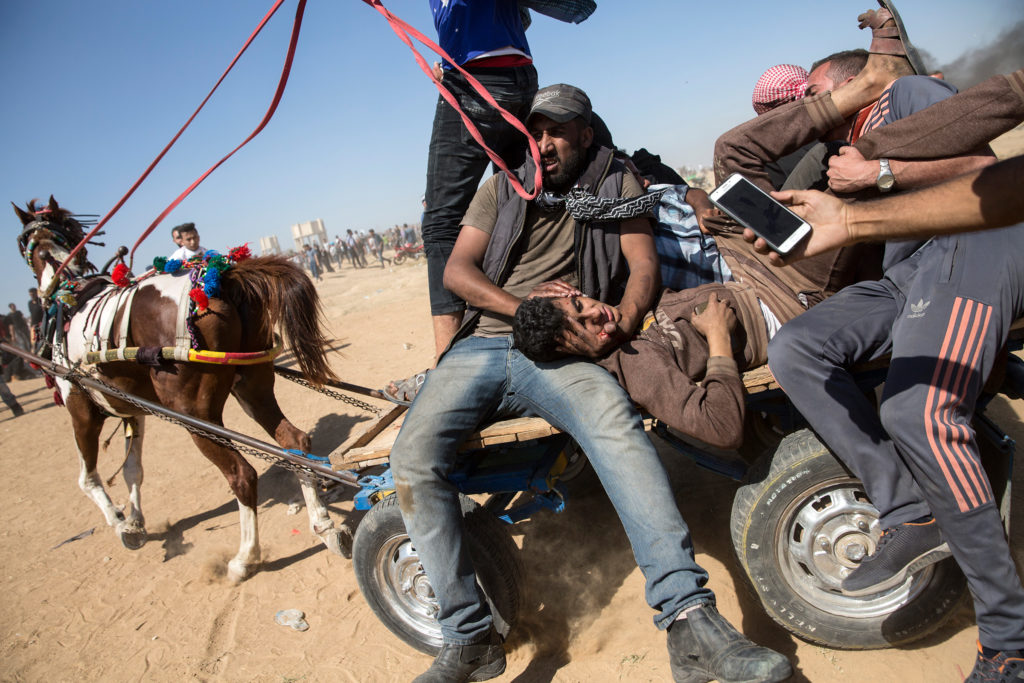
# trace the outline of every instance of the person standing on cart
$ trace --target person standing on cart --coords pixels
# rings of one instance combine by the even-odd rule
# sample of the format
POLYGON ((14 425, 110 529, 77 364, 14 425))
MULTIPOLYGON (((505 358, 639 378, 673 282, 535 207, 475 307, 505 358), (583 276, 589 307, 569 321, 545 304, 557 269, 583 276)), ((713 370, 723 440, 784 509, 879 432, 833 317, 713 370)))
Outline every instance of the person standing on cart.
MULTIPOLYGON (((521 300, 532 295, 566 295, 578 291, 606 303, 607 317, 601 342, 608 352, 630 337, 653 302, 659 287, 658 265, 648 216, 653 200, 606 148, 594 148, 590 98, 580 89, 560 83, 538 91, 526 122, 539 147, 545 191, 531 203, 514 194, 504 173, 490 178, 474 197, 445 270, 444 284, 471 305, 469 314, 415 399, 390 454, 402 517, 438 600, 444 646, 429 670, 416 679, 416 683, 487 680, 505 671, 505 654, 465 545, 458 491, 449 479, 460 443, 487 420, 529 415, 542 417, 574 438, 587 455, 615 507, 646 580, 646 600, 656 610, 655 625, 668 631, 670 661, 676 681, 782 681, 792 674, 786 657, 748 641, 717 612, 707 573, 695 561, 689 531, 678 510, 666 474, 629 397, 609 373, 584 358, 569 358, 534 364, 513 347, 510 322, 521 300)), ((534 176, 532 159, 516 171, 524 185, 534 176)))
MULTIPOLYGON (((459 233, 460 223, 489 163, 488 155, 469 135, 458 112, 439 95, 437 102, 428 154, 422 232, 428 272, 428 289, 435 344, 435 359, 440 356, 461 323, 466 307, 465 301, 444 286, 443 278, 445 267, 459 233)), ((504 110, 521 119, 525 116, 539 84, 517 0, 429 0, 440 47, 460 66, 477 79, 504 110)), ((447 63, 435 65, 434 73, 478 128, 487 144, 513 169, 523 162, 526 147, 522 135, 478 94, 461 73, 447 63)), ((421 382, 417 374, 410 378, 393 381, 385 392, 402 400, 412 400, 421 382)))

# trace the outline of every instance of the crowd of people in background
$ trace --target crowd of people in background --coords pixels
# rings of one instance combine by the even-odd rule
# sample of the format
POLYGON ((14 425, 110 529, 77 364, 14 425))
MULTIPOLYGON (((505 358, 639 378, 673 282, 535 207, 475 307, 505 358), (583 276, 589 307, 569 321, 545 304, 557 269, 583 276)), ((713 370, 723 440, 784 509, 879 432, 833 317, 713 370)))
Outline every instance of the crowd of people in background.
POLYGON ((385 251, 394 251, 401 247, 413 247, 421 244, 422 240, 419 225, 403 224, 378 232, 374 229, 358 232, 348 229, 344 236, 338 234, 326 244, 314 239, 311 243, 303 245, 301 253, 292 255, 296 262, 308 271, 314 281, 322 281, 323 274, 338 271, 347 263, 351 268, 358 269, 365 268, 371 265, 385 268, 392 263, 392 259, 385 256, 385 251))
MULTIPOLYGON (((15 303, 8 303, 9 312, 0 318, 0 341, 6 342, 25 351, 31 351, 41 333, 39 328, 43 319, 43 306, 36 288, 29 288, 28 317, 18 309, 15 303)), ((17 418, 24 413, 24 409, 6 384, 15 379, 21 380, 39 377, 38 371, 33 370, 17 355, 3 350, 0 354, 0 398, 17 418)))

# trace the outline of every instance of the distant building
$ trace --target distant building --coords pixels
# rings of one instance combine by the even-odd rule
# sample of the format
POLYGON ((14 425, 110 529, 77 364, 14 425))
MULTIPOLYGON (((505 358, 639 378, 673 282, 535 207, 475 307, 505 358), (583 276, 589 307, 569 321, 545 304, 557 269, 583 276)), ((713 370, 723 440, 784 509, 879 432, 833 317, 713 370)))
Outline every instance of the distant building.
POLYGON ((272 236, 260 237, 260 255, 280 254, 281 252, 277 235, 270 235, 272 236))
POLYGON ((314 220, 301 223, 291 226, 291 233, 296 246, 296 250, 301 252, 304 245, 308 244, 314 248, 318 242, 323 246, 328 245, 328 238, 322 219, 314 219, 314 220))

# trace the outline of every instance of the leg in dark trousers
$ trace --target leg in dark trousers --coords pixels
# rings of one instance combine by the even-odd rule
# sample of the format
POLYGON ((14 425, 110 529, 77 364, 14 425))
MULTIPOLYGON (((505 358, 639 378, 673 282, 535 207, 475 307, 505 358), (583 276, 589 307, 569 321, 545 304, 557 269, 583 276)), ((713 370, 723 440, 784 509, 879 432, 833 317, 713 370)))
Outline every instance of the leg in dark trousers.
POLYGON ((769 348, 769 364, 791 399, 833 451, 864 480, 868 492, 883 514, 883 527, 911 519, 916 512, 897 515, 900 500, 911 496, 896 482, 915 481, 926 507, 937 518, 942 534, 967 577, 973 594, 981 644, 1000 651, 1024 648, 1024 589, 1016 572, 987 478, 982 470, 971 422, 976 400, 1008 333, 1010 323, 1024 312, 1024 225, 1001 230, 938 238, 892 268, 881 282, 855 285, 784 326, 769 348), (893 355, 879 416, 855 386, 846 367, 884 351, 891 345, 893 355))
POLYGON ((880 410, 882 423, 920 484, 945 539, 967 577, 974 600, 981 644, 996 650, 1024 649, 1024 590, 1015 568, 989 482, 982 468, 974 431, 971 426, 975 403, 1004 344, 1012 321, 1024 313, 1024 225, 1001 230, 936 238, 934 248, 905 289, 907 304, 893 328, 893 355, 880 410))

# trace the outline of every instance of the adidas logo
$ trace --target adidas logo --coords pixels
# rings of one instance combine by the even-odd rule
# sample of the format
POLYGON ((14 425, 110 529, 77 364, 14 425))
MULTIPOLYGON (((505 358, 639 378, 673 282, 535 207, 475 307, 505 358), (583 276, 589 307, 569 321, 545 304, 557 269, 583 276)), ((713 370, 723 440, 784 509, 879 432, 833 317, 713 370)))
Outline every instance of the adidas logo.
POLYGON ((906 317, 910 319, 924 317, 925 311, 930 304, 930 302, 925 302, 922 298, 916 303, 910 303, 911 314, 906 317))

